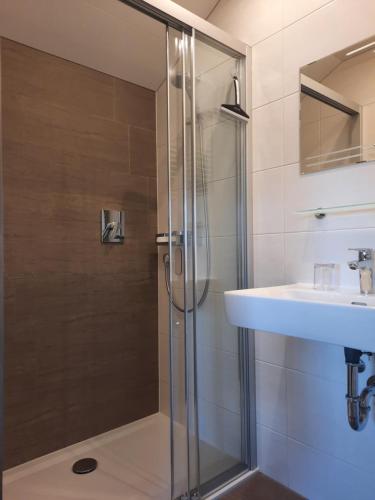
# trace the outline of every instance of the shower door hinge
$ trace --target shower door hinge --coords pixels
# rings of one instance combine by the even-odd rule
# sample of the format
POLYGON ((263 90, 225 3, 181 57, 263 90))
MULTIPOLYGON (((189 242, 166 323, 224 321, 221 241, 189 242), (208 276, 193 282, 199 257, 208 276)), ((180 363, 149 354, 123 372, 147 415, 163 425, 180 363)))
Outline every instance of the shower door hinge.
POLYGON ((199 494, 198 489, 193 489, 192 491, 191 489, 190 496, 187 492, 176 499, 177 500, 198 500, 200 499, 200 495, 199 494))

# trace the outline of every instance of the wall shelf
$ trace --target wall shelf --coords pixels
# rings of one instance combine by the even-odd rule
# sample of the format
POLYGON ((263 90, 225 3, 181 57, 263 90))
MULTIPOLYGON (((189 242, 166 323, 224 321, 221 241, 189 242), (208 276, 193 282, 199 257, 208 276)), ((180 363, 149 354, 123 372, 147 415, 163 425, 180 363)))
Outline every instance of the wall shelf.
POLYGON ((346 212, 364 210, 375 210, 375 202, 370 202, 366 203, 350 204, 345 205, 341 205, 326 207, 319 207, 308 209, 299 210, 294 213, 301 215, 313 215, 317 218, 320 219, 324 218, 327 214, 334 213, 346 212))

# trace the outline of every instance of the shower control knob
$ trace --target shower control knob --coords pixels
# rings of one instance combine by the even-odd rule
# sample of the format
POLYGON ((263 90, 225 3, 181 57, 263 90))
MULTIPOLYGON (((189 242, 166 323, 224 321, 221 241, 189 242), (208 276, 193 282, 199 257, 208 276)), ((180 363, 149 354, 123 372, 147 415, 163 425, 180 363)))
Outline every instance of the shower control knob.
POLYGON ((370 387, 375 387, 375 375, 372 375, 372 376, 368 378, 367 382, 367 386, 370 387))

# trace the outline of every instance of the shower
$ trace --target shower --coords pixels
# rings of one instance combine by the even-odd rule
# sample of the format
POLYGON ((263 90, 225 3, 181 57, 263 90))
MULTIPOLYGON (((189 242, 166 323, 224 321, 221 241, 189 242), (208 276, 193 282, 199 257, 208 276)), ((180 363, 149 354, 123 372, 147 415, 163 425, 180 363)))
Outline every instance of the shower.
MULTIPOLYGON (((200 175, 200 186, 198 183, 198 192, 201 192, 203 200, 205 249, 206 259, 206 273, 203 290, 197 302, 197 307, 201 307, 204 303, 208 293, 210 281, 210 271, 211 263, 207 196, 207 186, 205 169, 203 128, 201 121, 201 116, 198 111, 196 115, 197 147, 197 162, 200 175)), ((233 76, 234 94, 235 104, 221 104, 220 111, 237 120, 247 122, 250 116, 240 107, 240 84, 237 76, 233 76)), ((170 286, 170 275, 171 271, 170 256, 166 252, 163 256, 164 273, 165 285, 173 307, 180 312, 185 312, 185 308, 180 306, 174 296, 170 286)), ((183 238, 183 232, 172 233, 172 244, 177 247, 180 254, 181 264, 183 260, 184 245, 183 238)), ((183 90, 183 75, 179 73, 175 72, 171 77, 170 81, 176 89, 183 90)), ((168 245, 169 241, 169 233, 157 233, 155 242, 159 245, 168 245)), ((185 81, 185 90, 190 100, 191 98, 191 78, 188 74, 185 81)), ((189 314, 194 310, 194 306, 186 308, 189 314)))
MULTIPOLYGON (((203 220, 205 247, 206 273, 203 290, 197 302, 197 307, 201 307, 206 300, 209 288, 210 280, 210 268, 211 264, 209 230, 207 194, 207 187, 203 149, 203 129, 199 112, 196 116, 197 146, 197 159, 198 169, 200 174, 199 178, 200 184, 197 183, 197 191, 201 194, 203 201, 203 220)), ((194 306, 185 308, 179 305, 177 300, 173 295, 170 285, 170 275, 171 271, 170 258, 169 253, 164 253, 163 258, 165 285, 172 304, 176 310, 183 313, 186 309, 188 313, 193 312, 194 306)), ((172 242, 180 254, 181 265, 182 270, 183 255, 184 249, 183 232, 172 232, 172 242)), ((177 73, 170 79, 175 88, 183 90, 183 76, 179 73, 177 73)), ((156 241, 157 245, 168 245, 169 241, 169 233, 160 233, 156 235, 156 241)), ((191 78, 189 75, 186 79, 187 82, 186 87, 187 96, 191 99, 191 78)))
POLYGON ((63 10, 51 36, 42 28, 46 17, 52 18, 56 2, 35 1, 35 8, 28 13, 26 0, 8 2, 2 26, 9 25, 8 38, 0 32, 0 108, 1 190, 4 202, 2 240, 4 288, 0 306, 4 309, 4 401, 0 403, 3 422, 3 499, 66 500, 73 497, 187 499, 204 498, 255 465, 250 456, 250 414, 246 402, 250 381, 248 336, 226 322, 223 292, 246 285, 246 168, 245 127, 220 111, 222 102, 233 102, 233 74, 245 83, 247 46, 219 33, 203 20, 174 10, 166 3, 168 15, 147 9, 148 1, 134 0, 103 2, 99 10, 86 1, 63 10), (77 28, 76 17, 86 19, 84 33, 77 28), (46 232, 37 231, 41 226, 51 228, 46 232))

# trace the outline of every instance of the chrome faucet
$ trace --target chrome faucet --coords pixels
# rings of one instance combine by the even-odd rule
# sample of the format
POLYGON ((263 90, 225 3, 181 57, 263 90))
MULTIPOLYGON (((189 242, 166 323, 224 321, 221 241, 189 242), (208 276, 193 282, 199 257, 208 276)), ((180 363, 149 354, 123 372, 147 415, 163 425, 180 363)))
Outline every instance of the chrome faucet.
POLYGON ((348 265, 351 270, 359 270, 360 286, 360 293, 366 295, 375 293, 374 278, 375 278, 374 261, 374 250, 370 248, 356 248, 354 249, 349 249, 349 250, 358 252, 358 260, 348 262, 348 265))

